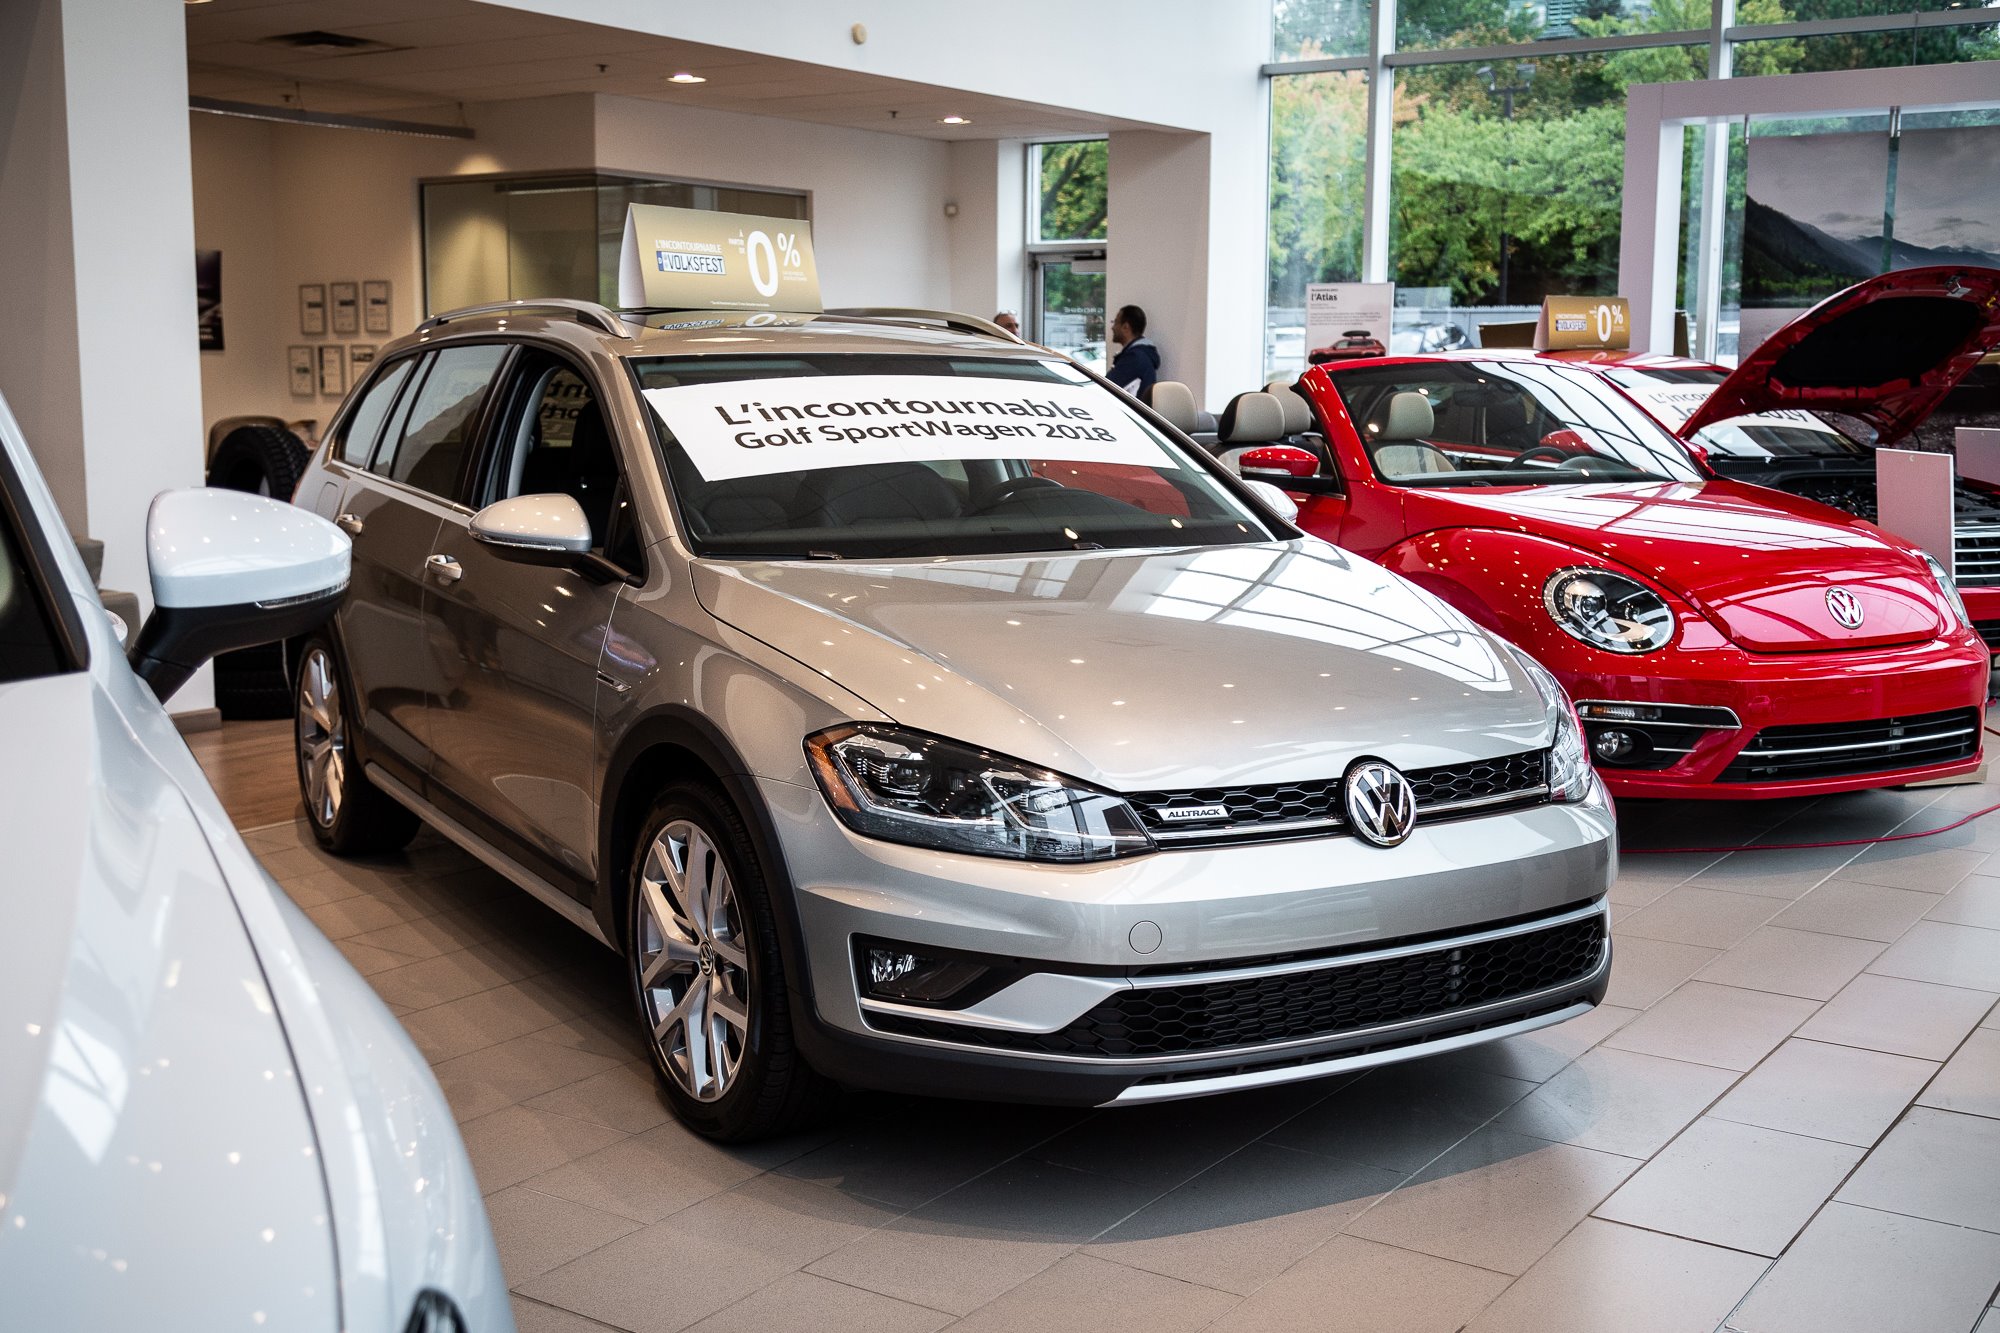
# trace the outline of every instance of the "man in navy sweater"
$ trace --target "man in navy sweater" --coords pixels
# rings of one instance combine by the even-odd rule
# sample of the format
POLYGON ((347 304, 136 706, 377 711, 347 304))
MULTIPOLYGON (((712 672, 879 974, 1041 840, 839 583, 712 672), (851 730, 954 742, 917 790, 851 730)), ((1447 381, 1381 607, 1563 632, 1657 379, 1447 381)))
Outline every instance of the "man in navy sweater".
POLYGON ((1153 387, 1158 380, 1162 359, 1159 348, 1146 337, 1147 317, 1145 311, 1136 305, 1125 305, 1116 312, 1110 332, 1111 340, 1123 345, 1105 376, 1115 385, 1149 403, 1153 387))

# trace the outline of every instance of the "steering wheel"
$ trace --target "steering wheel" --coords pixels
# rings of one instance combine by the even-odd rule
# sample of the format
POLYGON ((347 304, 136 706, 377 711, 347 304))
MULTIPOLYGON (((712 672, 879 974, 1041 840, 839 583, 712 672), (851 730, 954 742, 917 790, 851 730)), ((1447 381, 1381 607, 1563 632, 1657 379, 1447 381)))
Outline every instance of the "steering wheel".
POLYGON ((1567 464, 1578 457, 1567 450, 1555 446, 1539 445, 1520 453, 1513 461, 1517 464, 1523 464, 1540 457, 1546 457, 1561 465, 1567 464))
POLYGON ((990 509, 1025 491, 1050 488, 1063 489, 1061 483, 1042 475, 1031 473, 1001 481, 986 497, 980 508, 990 509))

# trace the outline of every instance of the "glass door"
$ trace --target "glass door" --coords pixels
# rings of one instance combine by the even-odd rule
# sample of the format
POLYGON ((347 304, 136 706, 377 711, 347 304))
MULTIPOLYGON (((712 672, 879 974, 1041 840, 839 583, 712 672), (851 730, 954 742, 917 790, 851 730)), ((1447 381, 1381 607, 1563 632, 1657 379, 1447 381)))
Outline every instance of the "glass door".
POLYGON ((1101 254, 1065 253, 1039 253, 1034 256, 1034 302, 1029 340, 1071 357, 1101 374, 1105 370, 1106 310, 1105 262, 1101 254))

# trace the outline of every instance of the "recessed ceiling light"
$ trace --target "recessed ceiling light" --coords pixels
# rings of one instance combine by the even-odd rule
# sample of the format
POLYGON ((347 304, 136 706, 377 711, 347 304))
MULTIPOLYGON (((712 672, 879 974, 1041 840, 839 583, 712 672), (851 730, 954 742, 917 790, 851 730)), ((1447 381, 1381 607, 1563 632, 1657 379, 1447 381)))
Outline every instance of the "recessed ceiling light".
POLYGON ((707 81, 705 77, 686 71, 682 71, 672 74, 667 81, 677 84, 699 84, 707 81))
POLYGON ((959 115, 949 115, 940 119, 938 123, 949 125, 963 125, 971 123, 970 119, 959 115))

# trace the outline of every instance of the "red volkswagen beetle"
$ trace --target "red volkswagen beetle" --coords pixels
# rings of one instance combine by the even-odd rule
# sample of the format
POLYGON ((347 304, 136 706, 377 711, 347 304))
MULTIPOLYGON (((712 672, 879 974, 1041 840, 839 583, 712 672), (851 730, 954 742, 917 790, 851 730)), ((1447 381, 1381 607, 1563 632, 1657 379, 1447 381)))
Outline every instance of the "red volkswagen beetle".
MULTIPOLYGON (((1315 427, 1265 443, 1254 438, 1270 410, 1225 413, 1222 448, 1247 477, 1279 484, 1298 503, 1300 526, 1412 578, 1539 659, 1560 677, 1576 702, 1601 773, 1620 796, 1727 798, 1799 796, 1898 784, 1967 772, 1978 764, 1990 661, 1949 576, 1928 554, 1856 517, 1804 498, 1721 477, 1596 367, 1529 352, 1475 351, 1314 366, 1297 383, 1315 427)), ((1972 364, 2000 335, 2000 273, 1973 269, 1928 286, 1905 282, 1864 302, 1833 300, 1793 324, 1718 390, 1689 426, 1807 403, 1862 415, 1943 367, 1972 364)))

